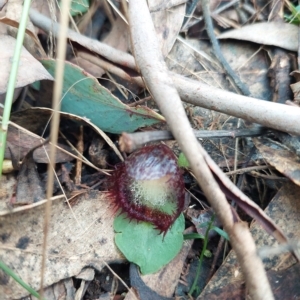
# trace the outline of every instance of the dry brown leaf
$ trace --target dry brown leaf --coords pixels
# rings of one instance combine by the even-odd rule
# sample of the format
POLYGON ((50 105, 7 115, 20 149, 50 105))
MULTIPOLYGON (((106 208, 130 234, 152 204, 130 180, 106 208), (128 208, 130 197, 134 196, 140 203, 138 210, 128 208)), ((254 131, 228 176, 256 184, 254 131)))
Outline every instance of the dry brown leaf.
POLYGON ((52 0, 51 1, 47 0, 32 0, 31 7, 35 9, 44 15, 51 18, 51 11, 52 9, 53 13, 56 13, 56 17, 59 21, 60 14, 57 6, 57 2, 52 0), (49 7, 50 6, 52 7, 49 7))
MULTIPOLYGON (((300 203, 298 200, 300 197, 300 187, 291 183, 288 183, 277 193, 268 206, 265 211, 273 220, 276 220, 277 225, 283 228, 290 240, 299 240, 300 236, 300 221, 299 217, 300 213, 300 203)), ((198 300, 203 299, 212 299, 214 297, 220 299, 216 296, 222 288, 232 283, 233 284, 238 281, 242 280, 242 274, 237 262, 236 257, 233 251, 231 251, 223 264, 219 269, 198 298, 198 300)), ((279 269, 284 269, 290 267, 296 260, 291 255, 281 254, 283 255, 274 256, 264 260, 265 268, 274 270, 279 269)), ((278 245, 274 239, 264 231, 258 223, 254 222, 250 229, 258 247, 269 246, 276 246, 278 245)), ((233 290, 229 298, 233 298, 234 292, 233 290)))
MULTIPOLYGON (((61 200, 53 202, 52 206, 51 221, 48 234, 47 263, 45 275, 45 286, 49 286, 56 282, 79 274, 82 268, 89 265, 100 271, 103 266, 103 261, 108 263, 123 260, 114 243, 113 220, 113 212, 110 208, 109 202, 103 193, 94 191, 79 197, 71 210, 65 202, 61 200)), ((0 259, 6 263, 15 273, 34 289, 39 290, 40 278, 41 255, 43 240, 44 206, 39 206, 27 211, 17 213, 0 218, 1 225, 0 232, 0 259)), ((1 300, 20 298, 25 296, 29 293, 15 282, 12 278, 8 278, 5 284, 0 285, 1 300)))
MULTIPOLYGON (((29 50, 35 50, 37 51, 34 53, 30 53, 34 55, 35 55, 35 53, 38 55, 41 54, 42 56, 46 56, 44 51, 36 34, 28 29, 25 30, 25 31, 32 39, 35 45, 36 46, 31 48, 33 49, 26 49, 29 50)), ((9 25, 15 28, 17 28, 19 27, 19 23, 16 21, 8 18, 4 16, 5 17, 0 18, 0 22, 4 24, 9 25)))
MULTIPOLYGON (((36 148, 32 148, 26 155, 23 160, 19 170, 18 179, 16 190, 16 199, 13 205, 21 205, 34 203, 44 199, 45 197, 45 192, 43 183, 39 176, 33 157, 33 153, 36 148)), ((36 147, 42 147, 43 145, 42 143, 36 147)), ((15 163, 18 164, 18 161, 15 163)))
MULTIPOLYGON (((152 20, 158 36, 158 39, 160 43, 163 55, 167 56, 174 44, 181 28, 185 14, 185 10, 186 4, 185 3, 178 5, 171 8, 157 11, 151 13, 152 20)), ((149 7, 157 7, 164 1, 158 0, 152 0, 148 2, 149 7)))
MULTIPOLYGON (((129 48, 128 41, 128 30, 127 25, 121 17, 117 16, 116 20, 112 25, 112 29, 108 34, 103 40, 104 43, 109 45, 115 48, 122 51, 127 52, 129 48)), ((100 78, 105 73, 104 69, 89 61, 81 57, 76 57, 72 59, 71 58, 71 62, 81 67, 86 71, 95 77, 100 78)), ((74 46, 76 49, 76 44, 74 46)))
POLYGON ((17 183, 16 176, 11 174, 6 175, 2 174, 2 175, 0 178, 0 211, 7 209, 12 199, 16 186, 17 183))
MULTIPOLYGON (((53 80, 53 77, 45 69, 40 62, 38 62, 23 46, 21 53, 20 61, 17 79, 16 84, 16 88, 24 87, 36 81, 43 80, 53 80)), ((0 85, 0 94, 6 93, 8 80, 11 70, 12 61, 13 55, 15 49, 16 41, 13 37, 7 36, 0 36, 0 47, 1 51, 0 64, 0 79, 1 77, 0 85)))
POLYGON ((270 22, 262 22, 253 24, 237 29, 228 31, 219 35, 217 39, 236 39, 240 40, 249 41, 260 44, 280 47, 289 50, 293 51, 297 51, 298 47, 298 27, 294 25, 286 23, 270 22))
MULTIPOLYGON (((44 294, 44 298, 48 300, 71 300, 76 299, 75 296, 75 291, 74 282, 72 278, 70 278, 60 281, 45 289, 44 294)), ((32 296, 30 297, 34 300, 40 300, 32 296)))
POLYGON ((71 59, 70 58, 70 62, 76 65, 77 65, 96 78, 101 78, 104 73, 105 73, 104 69, 103 69, 95 64, 92 63, 87 60, 80 57, 75 57, 71 59))
MULTIPOLYGON (((275 299, 299 299, 300 297, 299 277, 300 273, 300 264, 296 264, 291 267, 280 271, 275 270, 271 270, 267 271, 267 276, 270 282, 274 295, 275 299)), ((235 281, 230 283, 222 288, 214 291, 214 295, 217 295, 217 298, 212 299, 234 299, 236 300, 241 299, 245 299, 246 292, 246 288, 243 279, 238 279, 235 281)))
MULTIPOLYGON (((154 274, 144 275, 140 277, 148 287, 163 297, 172 297, 179 280, 185 261, 193 242, 194 241, 190 240, 185 242, 179 254, 167 265, 158 272, 154 274)), ((139 282, 132 282, 132 284, 136 289, 140 289, 140 296, 144 295, 143 294, 143 283, 141 283, 141 287, 139 282), (134 285, 137 284, 137 286, 134 285)), ((132 294, 128 293, 124 300, 135 300, 132 294)), ((141 299, 146 299, 145 297, 141 297, 141 299)))
MULTIPOLYGON (((11 159, 11 151, 17 161, 22 160, 28 151, 35 146, 39 145, 43 139, 39 136, 20 127, 14 127, 13 124, 9 124, 8 130, 6 147, 5 152, 5 159, 11 159)), ((49 161, 50 147, 47 143, 43 148, 39 148, 34 151, 33 157, 35 162, 40 163, 48 163, 49 161), (46 150, 48 154, 45 153, 45 149, 46 150)), ((66 162, 74 159, 74 158, 58 149, 57 150, 55 160, 56 163, 62 162, 66 162)), ((58 142, 57 146, 64 148, 65 150, 73 153, 71 149, 68 147, 59 143, 58 142)))
POLYGON ((183 4, 187 2, 187 0, 157 0, 153 1, 149 1, 148 4, 150 12, 155 12, 161 10, 166 10, 176 6, 179 5, 183 4))
POLYGON ((296 154, 289 150, 283 147, 280 149, 276 143, 275 148, 272 148, 271 145, 264 143, 263 139, 254 138, 253 141, 256 147, 265 160, 271 165, 273 166, 280 172, 292 180, 295 184, 300 185, 300 158, 296 154))
MULTIPOLYGON (((215 63, 215 59, 211 55, 211 48, 210 43, 202 40, 190 39, 183 39, 181 38, 177 40, 168 56, 166 61, 169 67, 173 72, 191 77, 191 75, 198 80, 209 85, 231 91, 235 91, 229 81, 224 77, 223 70, 215 63)), ((264 51, 258 51, 259 47, 251 43, 245 47, 244 43, 236 41, 220 41, 220 45, 224 56, 234 71, 239 75, 241 79, 248 87, 253 97, 261 99, 270 100, 271 91, 267 74, 269 63, 264 51)))
MULTIPOLYGON (((23 9, 23 1, 17 0, 13 0, 15 1, 8 1, 6 5, 5 6, 6 16, 6 20, 7 24, 12 25, 14 26, 8 26, 7 29, 8 34, 12 36, 12 37, 16 37, 18 32, 18 25, 20 22, 23 9)), ((26 49, 33 55, 35 56, 40 54, 41 53, 44 55, 44 52, 41 46, 37 47, 36 43, 32 42, 32 37, 28 35, 25 35, 24 38, 23 44, 26 49)), ((28 19, 26 26, 26 32, 31 32, 33 36, 34 34, 35 36, 35 29, 31 21, 29 20, 28 19)), ((38 42, 39 41, 37 37, 34 40, 38 42)))
MULTIPOLYGON (((52 115, 53 111, 52 109, 44 108, 32 108, 30 109, 24 110, 13 114, 11 119, 15 122, 17 122, 19 126, 21 126, 32 132, 42 135, 43 132, 49 124, 48 122, 52 115), (30 122, 27 121, 30 120, 30 122)), ((92 123, 86 118, 77 116, 73 114, 66 113, 60 112, 60 119, 71 120, 86 125, 90 127, 103 138, 121 160, 124 160, 120 152, 116 146, 108 136, 99 128, 92 123)))
POLYGON ((108 34, 103 40, 103 42, 117 49, 122 51, 127 52, 129 48, 129 42, 128 38, 129 38, 128 26, 125 22, 121 17, 117 16, 116 20, 115 21, 112 25, 112 29, 111 30, 108 34))

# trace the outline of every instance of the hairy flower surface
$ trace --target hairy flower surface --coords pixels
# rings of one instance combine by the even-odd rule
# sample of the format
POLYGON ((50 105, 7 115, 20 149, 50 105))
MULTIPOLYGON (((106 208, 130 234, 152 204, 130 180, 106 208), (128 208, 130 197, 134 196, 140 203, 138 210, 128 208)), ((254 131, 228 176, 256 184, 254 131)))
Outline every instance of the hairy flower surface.
POLYGON ((111 178, 110 193, 114 203, 122 212, 127 214, 128 218, 139 221, 143 221, 151 223, 160 231, 166 233, 170 227, 182 211, 184 207, 184 200, 185 194, 183 178, 180 169, 177 164, 177 160, 170 148, 164 145, 150 145, 138 150, 129 156, 127 160, 117 166, 111 178))

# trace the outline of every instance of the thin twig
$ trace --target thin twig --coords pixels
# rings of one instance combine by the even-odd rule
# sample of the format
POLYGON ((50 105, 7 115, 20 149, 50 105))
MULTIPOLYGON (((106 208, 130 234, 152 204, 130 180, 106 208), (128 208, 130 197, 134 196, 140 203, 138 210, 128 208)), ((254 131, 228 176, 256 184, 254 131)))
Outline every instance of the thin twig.
POLYGON ((71 0, 67 0, 62 3, 61 13, 62 13, 61 19, 62 25, 62 29, 58 40, 57 57, 57 66, 55 74, 55 79, 53 95, 53 109, 54 109, 52 122, 51 123, 51 134, 50 139, 51 143, 51 148, 48 167, 47 190, 46 197, 47 195, 47 200, 45 208, 45 217, 43 227, 43 244, 42 253, 41 272, 40 295, 40 299, 43 299, 44 277, 46 267, 47 251, 48 235, 50 223, 51 213, 51 207, 52 201, 50 201, 53 193, 54 180, 54 176, 53 167, 55 165, 55 161, 56 149, 55 145, 58 139, 58 131, 60 116, 59 112, 60 110, 60 101, 63 84, 64 68, 66 52, 66 43, 68 23, 69 18, 68 14, 70 6, 71 0))
POLYGON ((231 242, 242 268, 250 294, 253 299, 273 299, 272 292, 264 270, 263 264, 256 254, 255 244, 251 235, 247 227, 239 223, 234 223, 232 212, 230 206, 210 170, 207 163, 209 162, 211 166, 220 171, 216 174, 222 173, 227 184, 227 178, 218 168, 198 142, 195 136, 188 120, 176 89, 170 77, 162 55, 160 46, 157 40, 156 34, 148 8, 145 0, 131 0, 129 3, 129 18, 132 46, 135 56, 137 64, 154 99, 165 117, 180 147, 189 161, 197 180, 219 219, 230 237, 231 242))
MULTIPOLYGON (((77 145, 77 149, 81 156, 83 155, 84 149, 84 130, 82 125, 80 125, 79 128, 78 140, 77 145)), ((76 164, 75 179, 75 184, 78 185, 81 183, 82 166, 82 162, 79 158, 79 160, 76 160, 76 164)))
MULTIPOLYGON (((67 37, 71 40, 77 42, 82 45, 84 45, 90 50, 94 52, 99 54, 105 58, 109 59, 111 61, 132 69, 136 68, 134 60, 132 56, 122 51, 117 50, 114 48, 107 45, 96 40, 91 39, 72 30, 68 30, 67 37)), ((29 14, 31 19, 34 24, 40 24, 37 26, 47 32, 53 31, 52 32, 55 37, 59 36, 61 32, 60 24, 53 22, 48 18, 44 16, 37 11, 31 8, 29 14)))
POLYGON ((128 105, 128 106, 133 107, 144 104, 144 103, 153 99, 151 98, 153 97, 149 96, 144 98, 129 104, 128 105))
POLYGON ((234 171, 231 171, 224 173, 228 176, 236 174, 241 174, 254 171, 270 169, 274 169, 274 167, 265 165, 261 165, 263 166, 258 166, 244 167, 240 169, 238 169, 234 171))
MULTIPOLYGON (((123 133, 119 141, 121 151, 124 151, 129 153, 143 146, 147 143, 151 142, 155 142, 165 140, 170 140, 175 139, 171 131, 147 131, 145 132, 127 133, 123 133)), ((256 127, 257 128, 249 129, 225 130, 193 130, 194 134, 196 138, 205 139, 230 137, 233 138, 241 137, 259 136, 268 132, 268 128, 256 127)))
POLYGON ((184 31, 186 29, 187 25, 192 17, 195 10, 199 1, 200 0, 193 0, 191 4, 188 7, 186 11, 186 14, 183 22, 182 29, 180 30, 184 31))
POLYGON ((299 241, 297 241, 293 240, 295 241, 290 241, 289 243, 273 246, 264 246, 258 249, 258 254, 261 259, 269 258, 272 256, 279 255, 286 252, 292 252, 299 251, 300 249, 300 245, 299 241))
POLYGON ((216 267, 217 262, 220 256, 221 252, 224 247, 225 238, 222 236, 220 236, 220 237, 217 248, 214 254, 213 261, 211 264, 209 274, 207 277, 206 281, 206 285, 209 282, 213 275, 216 267))
POLYGON ((220 46, 215 36, 214 31, 212 20, 210 14, 209 4, 209 0, 202 0, 201 2, 202 6, 203 14, 206 26, 207 33, 210 39, 215 56, 223 67, 226 72, 231 78, 234 82, 236 86, 243 95, 250 96, 250 92, 248 88, 240 79, 232 69, 223 55, 222 50, 221 52, 220 46))
POLYGON ((131 76, 122 69, 109 62, 94 55, 88 53, 86 52, 80 51, 78 52, 77 53, 78 57, 80 57, 114 74, 128 81, 128 82, 132 82, 138 85, 139 86, 144 86, 144 84, 142 80, 139 76, 135 77, 131 76))
POLYGON ((286 177, 283 176, 279 177, 281 176, 271 175, 267 175, 259 173, 253 170, 252 172, 251 170, 251 175, 254 177, 258 177, 270 180, 278 180, 286 182, 288 182, 291 180, 286 177))

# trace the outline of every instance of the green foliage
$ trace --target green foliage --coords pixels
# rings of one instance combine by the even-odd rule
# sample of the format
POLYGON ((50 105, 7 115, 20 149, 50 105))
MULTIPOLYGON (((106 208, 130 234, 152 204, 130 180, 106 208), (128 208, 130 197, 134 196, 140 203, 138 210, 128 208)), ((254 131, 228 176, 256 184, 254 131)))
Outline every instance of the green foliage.
MULTIPOLYGON (((208 236, 211 229, 212 225, 214 221, 214 215, 208 223, 207 229, 205 235, 203 246, 200 256, 195 278, 191 288, 188 294, 192 296, 195 291, 197 290, 198 293, 197 287, 197 283, 199 278, 202 265, 205 254, 207 254, 208 236)), ((206 221, 205 223, 207 223, 206 221)), ((203 225, 202 223, 201 225, 203 225)))
POLYGON ((190 238, 200 238, 204 240, 203 243, 203 247, 201 252, 197 269, 195 278, 192 286, 189 292, 189 295, 193 295, 196 291, 198 295, 199 292, 197 286, 198 279, 200 275, 201 268, 203 261, 204 257, 208 258, 212 257, 212 253, 207 249, 209 232, 212 230, 216 231, 216 232, 227 240, 229 240, 228 234, 226 232, 219 228, 215 226, 213 226, 215 216, 213 215, 210 221, 206 222, 203 223, 199 225, 199 228, 203 228, 207 227, 206 232, 204 238, 202 235, 198 234, 190 234, 185 236, 185 239, 190 238))
POLYGON ((149 274, 157 271, 172 260, 179 252, 183 243, 183 235, 182 233, 185 227, 185 222, 183 214, 180 215, 168 231, 165 236, 155 229, 152 224, 144 222, 137 222, 133 220, 130 220, 123 214, 115 218, 114 223, 114 229, 116 233, 115 240, 117 246, 127 259, 128 261, 133 262, 139 266, 142 274, 149 274))
POLYGON ((218 234, 228 241, 229 241, 229 237, 227 233, 223 230, 218 227, 214 226, 210 229, 216 231, 218 234))
POLYGON ((23 4, 23 8, 18 30, 17 38, 14 53, 12 58, 10 58, 11 64, 11 72, 10 72, 6 95, 4 105, 3 115, 0 119, 0 178, 2 175, 2 170, 5 150, 6 146, 7 132, 11 109, 13 101, 13 97, 15 89, 20 59, 25 33, 31 1, 29 0, 25 0, 23 4))
POLYGON ((197 233, 192 233, 190 234, 185 234, 184 236, 184 240, 195 239, 204 239, 206 238, 202 235, 197 233))
MULTIPOLYGON (((70 12, 72 16, 74 16, 81 15, 87 12, 89 8, 89 0, 72 0, 71 3, 70 12)), ((59 1, 59 6, 61 2, 62 1, 59 1)))
MULTIPOLYGON (((164 120, 162 116, 145 107, 140 107, 136 108, 130 107, 124 104, 113 95, 107 89, 100 85, 97 79, 87 73, 82 69, 70 63, 66 62, 65 67, 63 87, 63 95, 61 105, 61 111, 88 118, 94 124, 104 131, 111 133, 119 134, 123 132, 132 132, 143 126, 150 126, 164 120)), ((56 64, 54 60, 50 59, 40 60, 43 65, 50 74, 54 76, 56 64)))
POLYGON ((204 222, 199 225, 198 227, 201 228, 209 227, 210 225, 210 230, 213 230, 228 241, 229 241, 229 237, 227 233, 225 231, 218 227, 214 226, 211 225, 211 221, 207 221, 209 222, 204 222))
POLYGON ((206 249, 204 252, 204 256, 208 258, 211 258, 212 256, 212 254, 210 250, 206 249))
POLYGON ((294 6, 293 4, 289 3, 288 7, 291 12, 291 14, 290 15, 286 15, 284 16, 286 21, 289 23, 293 24, 298 25, 300 24, 300 5, 294 6))
POLYGON ((177 163, 179 167, 186 168, 190 167, 190 165, 185 155, 183 155, 185 154, 181 152, 178 158, 178 159, 177 163))

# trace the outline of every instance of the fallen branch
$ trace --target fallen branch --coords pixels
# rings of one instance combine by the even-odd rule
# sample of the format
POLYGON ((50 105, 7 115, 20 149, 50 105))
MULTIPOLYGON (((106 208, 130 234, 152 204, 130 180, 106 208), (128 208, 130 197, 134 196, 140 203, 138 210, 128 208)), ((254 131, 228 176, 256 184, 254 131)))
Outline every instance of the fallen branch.
POLYGON ((231 243, 236 253, 245 277, 251 299, 273 299, 272 292, 266 276, 262 262, 257 256, 254 242, 248 228, 242 224, 238 223, 234 223, 234 219, 229 205, 217 182, 214 178, 207 163, 208 155, 198 142, 187 118, 178 93, 169 74, 168 70, 163 58, 149 11, 145 0, 131 0, 129 3, 129 16, 132 46, 137 63, 148 87, 159 108, 165 117, 180 147, 189 161, 197 180, 214 210, 217 216, 230 236, 231 243))
MULTIPOLYGON (((132 69, 135 69, 136 67, 134 59, 131 55, 116 49, 98 41, 87 37, 69 29, 67 33, 67 38, 82 45, 93 52, 97 53, 103 57, 108 59, 113 62, 132 69)), ((30 9, 29 15, 32 22, 47 33, 52 32, 54 37, 60 36, 61 28, 60 24, 54 22, 50 19, 41 14, 35 9, 30 9)))
MULTIPOLYGON (((171 140, 175 138, 170 131, 145 131, 143 132, 127 133, 123 133, 119 140, 120 150, 130 153, 150 142, 156 142, 164 140, 171 140)), ((208 139, 229 137, 232 138, 255 136, 259 136, 268 132, 268 128, 256 127, 257 128, 249 129, 223 130, 193 130, 195 137, 199 139, 208 139)))
POLYGON ((172 78, 176 87, 181 97, 184 101, 194 105, 213 110, 243 119, 247 121, 260 124, 267 127, 297 135, 300 135, 300 108, 290 106, 282 104, 270 102, 254 98, 243 96, 209 86, 205 84, 183 77, 183 76, 172 73, 172 78))
MULTIPOLYGON (((213 87, 171 72, 170 74, 182 100, 191 104, 223 113, 271 128, 296 135, 300 135, 300 108, 290 106, 266 101, 258 99, 239 95, 213 87)), ((72 30, 68 30, 68 38, 76 42, 90 50, 113 62, 122 66, 137 70, 134 58, 129 54, 115 49, 105 44, 79 34, 72 30)), ((39 13, 35 10, 31 8, 30 13, 31 21, 38 27, 47 32, 53 31, 53 36, 58 37, 60 30, 60 25, 53 22, 48 18, 39 13)), ((125 71, 119 71, 118 76, 123 73, 125 71)), ((143 82, 136 78, 136 82, 143 82)), ((110 71, 114 72, 115 68, 110 71)))

